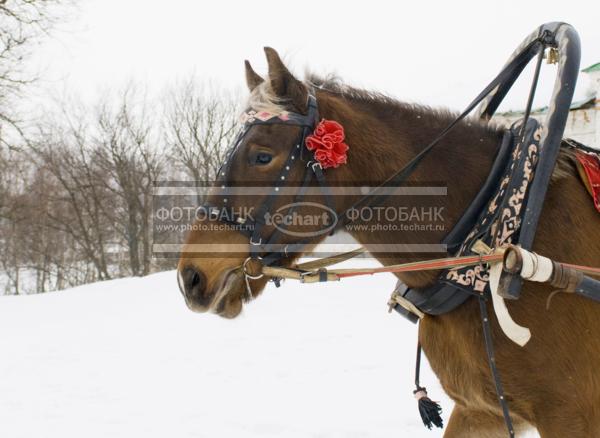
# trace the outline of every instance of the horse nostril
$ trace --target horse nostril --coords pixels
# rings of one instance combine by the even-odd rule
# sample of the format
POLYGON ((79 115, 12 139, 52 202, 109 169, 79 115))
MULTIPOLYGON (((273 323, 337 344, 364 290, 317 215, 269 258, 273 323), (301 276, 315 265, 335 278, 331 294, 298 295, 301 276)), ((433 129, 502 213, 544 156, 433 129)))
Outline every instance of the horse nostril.
POLYGON ((200 275, 197 271, 195 272, 194 273, 191 282, 191 287, 193 288, 198 285, 201 281, 201 279, 200 275))
POLYGON ((206 292, 207 281, 205 275, 194 267, 188 266, 181 271, 181 276, 183 293, 187 298, 192 299, 198 304, 203 305, 208 305, 210 301, 207 296, 206 292))

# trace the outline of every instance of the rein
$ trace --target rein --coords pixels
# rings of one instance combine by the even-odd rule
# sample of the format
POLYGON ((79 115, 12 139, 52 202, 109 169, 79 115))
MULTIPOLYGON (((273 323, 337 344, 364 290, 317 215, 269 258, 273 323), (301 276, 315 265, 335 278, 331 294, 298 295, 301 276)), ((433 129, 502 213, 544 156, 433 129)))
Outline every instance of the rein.
POLYGON ((327 270, 323 267, 309 270, 303 269, 301 264, 292 269, 277 267, 263 266, 261 272, 263 274, 270 277, 276 277, 299 280, 304 283, 311 283, 325 281, 338 281, 345 278, 383 273, 397 273, 408 272, 429 271, 449 268, 471 266, 487 263, 501 262, 503 258, 503 253, 473 256, 450 257, 392 265, 375 268, 367 268, 347 269, 327 270))

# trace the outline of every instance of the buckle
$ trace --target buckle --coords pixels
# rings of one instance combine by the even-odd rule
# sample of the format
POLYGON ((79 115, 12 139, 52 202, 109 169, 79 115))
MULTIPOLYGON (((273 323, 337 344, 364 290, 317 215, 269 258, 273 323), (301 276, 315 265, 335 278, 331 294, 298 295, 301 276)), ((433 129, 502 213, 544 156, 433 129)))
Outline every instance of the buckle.
POLYGON ((259 237, 259 241, 258 242, 254 242, 253 240, 253 236, 251 236, 250 239, 249 243, 254 246, 261 246, 262 244, 262 237, 259 237))
POLYGON ((318 168, 322 170, 322 168, 321 164, 317 161, 310 161, 308 162, 307 163, 307 167, 312 167, 310 168, 314 171, 312 172, 316 172, 316 170, 314 169, 318 168))
POLYGON ((414 305, 414 304, 404 297, 398 291, 394 291, 391 296, 388 302, 388 312, 395 310, 399 313, 406 317, 413 322, 416 322, 424 317, 424 313, 414 305), (399 304, 400 309, 396 308, 399 304))

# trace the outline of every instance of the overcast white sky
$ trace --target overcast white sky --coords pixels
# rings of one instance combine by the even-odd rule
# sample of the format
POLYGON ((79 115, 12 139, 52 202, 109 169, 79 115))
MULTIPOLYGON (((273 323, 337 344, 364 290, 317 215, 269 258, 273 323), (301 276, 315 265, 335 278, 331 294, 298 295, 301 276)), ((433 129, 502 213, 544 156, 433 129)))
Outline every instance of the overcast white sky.
MULTIPOLYGON (((302 76, 306 68, 318 72, 335 72, 351 84, 381 90, 404 100, 461 108, 489 81, 524 37, 543 21, 569 21, 580 33, 583 50, 582 67, 600 61, 600 1, 555 1, 386 1, 374 0, 352 1, 231 1, 79 0, 77 15, 49 42, 42 46, 34 63, 42 73, 44 87, 57 91, 66 89, 90 99, 108 87, 118 87, 131 80, 149 85, 151 90, 159 90, 166 85, 194 73, 201 79, 217 80, 226 88, 243 87, 243 59, 249 59, 259 73, 267 69, 262 47, 269 44, 284 56, 293 71, 302 76)), ((526 97, 524 85, 509 97, 508 108, 521 107, 526 97)), ((553 70, 550 66, 538 103, 544 104, 550 90, 553 70)), ((586 83, 580 82, 577 95, 583 96, 586 83)))

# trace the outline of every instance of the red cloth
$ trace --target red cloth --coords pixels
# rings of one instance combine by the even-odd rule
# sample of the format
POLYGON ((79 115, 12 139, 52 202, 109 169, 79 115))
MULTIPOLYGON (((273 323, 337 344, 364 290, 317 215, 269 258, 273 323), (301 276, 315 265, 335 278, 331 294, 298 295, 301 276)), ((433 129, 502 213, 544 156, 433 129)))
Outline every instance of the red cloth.
POLYGON ((317 125, 313 133, 306 138, 306 145, 308 150, 314 151, 314 157, 321 165, 323 169, 331 167, 335 168, 347 162, 347 157, 348 145, 344 143, 345 135, 342 125, 335 121, 323 119, 317 125))
POLYGON ((591 190, 596 209, 600 212, 600 158, 598 154, 581 151, 577 151, 576 156, 579 162, 582 166, 588 179, 589 187, 591 190))

